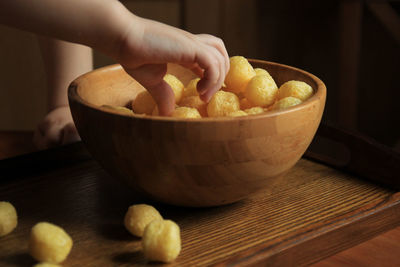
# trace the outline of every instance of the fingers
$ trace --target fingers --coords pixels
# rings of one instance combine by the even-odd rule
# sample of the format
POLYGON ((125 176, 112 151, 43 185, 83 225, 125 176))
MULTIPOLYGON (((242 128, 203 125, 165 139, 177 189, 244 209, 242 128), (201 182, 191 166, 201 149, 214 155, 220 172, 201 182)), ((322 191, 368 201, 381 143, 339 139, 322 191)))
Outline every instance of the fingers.
POLYGON ((128 48, 123 50, 124 54, 119 57, 118 61, 130 75, 142 85, 153 97, 159 108, 159 115, 170 115, 175 107, 174 97, 172 89, 163 81, 163 77, 166 73, 166 63, 173 63, 179 64, 191 70, 201 78, 197 85, 197 89, 202 100, 208 102, 214 93, 221 88, 229 68, 229 58, 224 44, 222 40, 216 37, 204 34, 196 35, 162 24, 156 23, 149 21, 145 21, 145 29, 139 46, 138 42, 129 42, 128 48))
POLYGON ((38 126, 34 134, 33 141, 36 147, 40 149, 45 149, 78 141, 81 140, 74 124, 68 107, 60 107, 47 114, 43 120, 38 126))
POLYGON ((196 63, 180 63, 180 65, 188 69, 189 69, 195 74, 199 77, 203 77, 204 73, 204 70, 196 63))
POLYGON ((69 123, 61 127, 58 125, 52 125, 43 132, 39 128, 35 131, 33 139, 34 144, 38 149, 42 150, 79 141, 80 137, 73 123, 69 123))
POLYGON ((226 74, 229 71, 230 63, 228 54, 225 46, 223 41, 219 38, 211 35, 205 34, 198 34, 197 37, 205 43, 212 46, 216 48, 224 58, 224 62, 226 74))
POLYGON ((218 60, 215 56, 215 54, 211 48, 207 48, 209 49, 203 50, 201 54, 198 55, 198 59, 199 64, 204 70, 203 76, 197 85, 197 89, 200 95, 205 94, 209 90, 213 90, 218 86, 218 82, 220 79, 220 69, 219 65, 218 60))
POLYGON ((208 102, 214 93, 220 89, 224 79, 224 72, 221 66, 220 62, 218 62, 217 56, 216 52, 212 50, 207 54, 214 58, 210 62, 211 66, 206 67, 203 77, 197 84, 197 89, 199 93, 200 97, 203 101, 208 102))
POLYGON ((223 58, 219 52, 213 46, 208 49, 207 57, 211 56, 212 58, 208 63, 212 65, 206 66, 203 77, 197 85, 197 88, 200 96, 203 101, 208 102, 215 92, 219 90, 223 84, 226 73, 223 62, 223 58))
POLYGON ((61 134, 62 126, 55 120, 46 116, 44 120, 39 124, 37 129, 34 135, 34 143, 37 148, 42 149, 46 149, 52 147, 61 145, 61 134))
POLYGON ((152 87, 149 87, 148 90, 153 97, 155 101, 157 104, 159 112, 159 115, 164 116, 168 116, 174 111, 175 105, 175 98, 174 93, 169 85, 162 79, 160 82, 152 87))
POLYGON ((40 129, 36 129, 34 133, 33 139, 33 143, 36 148, 40 150, 43 150, 47 148, 47 144, 45 139, 43 133, 38 130, 40 129))
POLYGON ((197 86, 200 96, 203 101, 208 102, 215 92, 220 89, 224 81, 226 75, 229 69, 229 58, 224 45, 221 39, 215 37, 210 35, 197 35, 197 38, 204 44, 203 50, 200 51, 198 55, 198 61, 200 66, 204 68, 204 73, 203 77, 199 82, 197 86))
POLYGON ((61 137, 62 135, 61 142, 62 145, 80 141, 81 140, 77 130, 74 124, 75 123, 69 122, 71 123, 67 123, 62 129, 62 132, 61 137))
POLYGON ((175 98, 174 93, 170 86, 162 79, 166 73, 167 69, 167 64, 146 64, 134 69, 124 69, 151 94, 156 102, 161 116, 166 116, 170 115, 173 111, 175 107, 175 98))

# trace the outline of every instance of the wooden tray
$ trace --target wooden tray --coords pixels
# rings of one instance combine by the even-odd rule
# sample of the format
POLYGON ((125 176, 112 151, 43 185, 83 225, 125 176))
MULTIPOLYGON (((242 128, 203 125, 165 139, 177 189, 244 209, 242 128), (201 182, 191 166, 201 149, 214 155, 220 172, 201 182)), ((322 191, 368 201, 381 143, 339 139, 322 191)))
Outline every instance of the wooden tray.
POLYGON ((39 221, 48 221, 64 227, 74 240, 73 250, 62 266, 130 266, 147 264, 141 252, 140 239, 131 236, 122 225, 123 217, 129 205, 143 202, 153 204, 164 217, 175 221, 181 226, 182 252, 172 266, 243 266, 264 264, 270 266, 299 266, 312 263, 357 244, 400 224, 400 193, 362 180, 322 164, 303 158, 274 189, 272 193, 261 192, 243 201, 223 207, 198 209, 174 207, 155 203, 135 197, 128 188, 111 177, 89 156, 81 143, 71 145, 0 161, 0 199, 12 202, 18 211, 19 224, 14 232, 0 239, 0 266, 31 266, 36 262, 28 255, 27 248, 30 228, 39 221))

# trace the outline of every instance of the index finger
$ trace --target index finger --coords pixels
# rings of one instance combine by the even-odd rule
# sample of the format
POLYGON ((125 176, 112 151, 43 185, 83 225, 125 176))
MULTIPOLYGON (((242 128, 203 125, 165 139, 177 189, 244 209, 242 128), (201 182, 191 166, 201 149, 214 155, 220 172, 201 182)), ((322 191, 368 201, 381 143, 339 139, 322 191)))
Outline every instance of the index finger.
POLYGON ((152 96, 157 104, 159 111, 159 115, 170 115, 173 111, 175 107, 175 98, 174 93, 171 87, 163 79, 166 73, 167 69, 167 64, 146 64, 139 67, 132 69, 125 69, 128 74, 129 74, 147 90, 152 96))

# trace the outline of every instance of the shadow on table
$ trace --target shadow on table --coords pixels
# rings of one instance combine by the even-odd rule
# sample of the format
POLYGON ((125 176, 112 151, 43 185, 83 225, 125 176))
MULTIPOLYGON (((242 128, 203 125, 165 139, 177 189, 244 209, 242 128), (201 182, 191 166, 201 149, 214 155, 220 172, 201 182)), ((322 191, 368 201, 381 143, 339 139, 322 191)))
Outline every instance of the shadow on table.
POLYGON ((0 266, 5 266, 3 265, 10 266, 27 267, 29 266, 30 267, 37 263, 28 253, 19 252, 8 256, 6 256, 0 259, 0 266))

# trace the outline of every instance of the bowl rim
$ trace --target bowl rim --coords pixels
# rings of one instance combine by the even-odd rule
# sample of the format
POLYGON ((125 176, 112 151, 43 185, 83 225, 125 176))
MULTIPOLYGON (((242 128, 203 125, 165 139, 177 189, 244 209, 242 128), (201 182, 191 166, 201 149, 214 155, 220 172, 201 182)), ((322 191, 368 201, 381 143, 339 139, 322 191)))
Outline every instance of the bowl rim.
POLYGON ((317 87, 313 95, 305 101, 297 105, 281 110, 272 110, 264 113, 245 116, 232 117, 228 116, 222 117, 183 118, 139 114, 124 114, 102 106, 95 105, 83 99, 77 92, 79 80, 94 73, 119 69, 123 69, 120 64, 114 64, 101 67, 81 75, 71 82, 68 88, 68 94, 69 104, 73 101, 88 108, 118 116, 134 119, 154 121, 197 123, 223 122, 234 121, 245 121, 278 116, 282 114, 291 113, 308 107, 326 97, 326 87, 322 80, 313 74, 301 69, 291 66, 279 63, 257 59, 247 59, 250 63, 274 65, 274 66, 286 68, 299 72, 306 76, 310 77, 313 80, 317 87))

